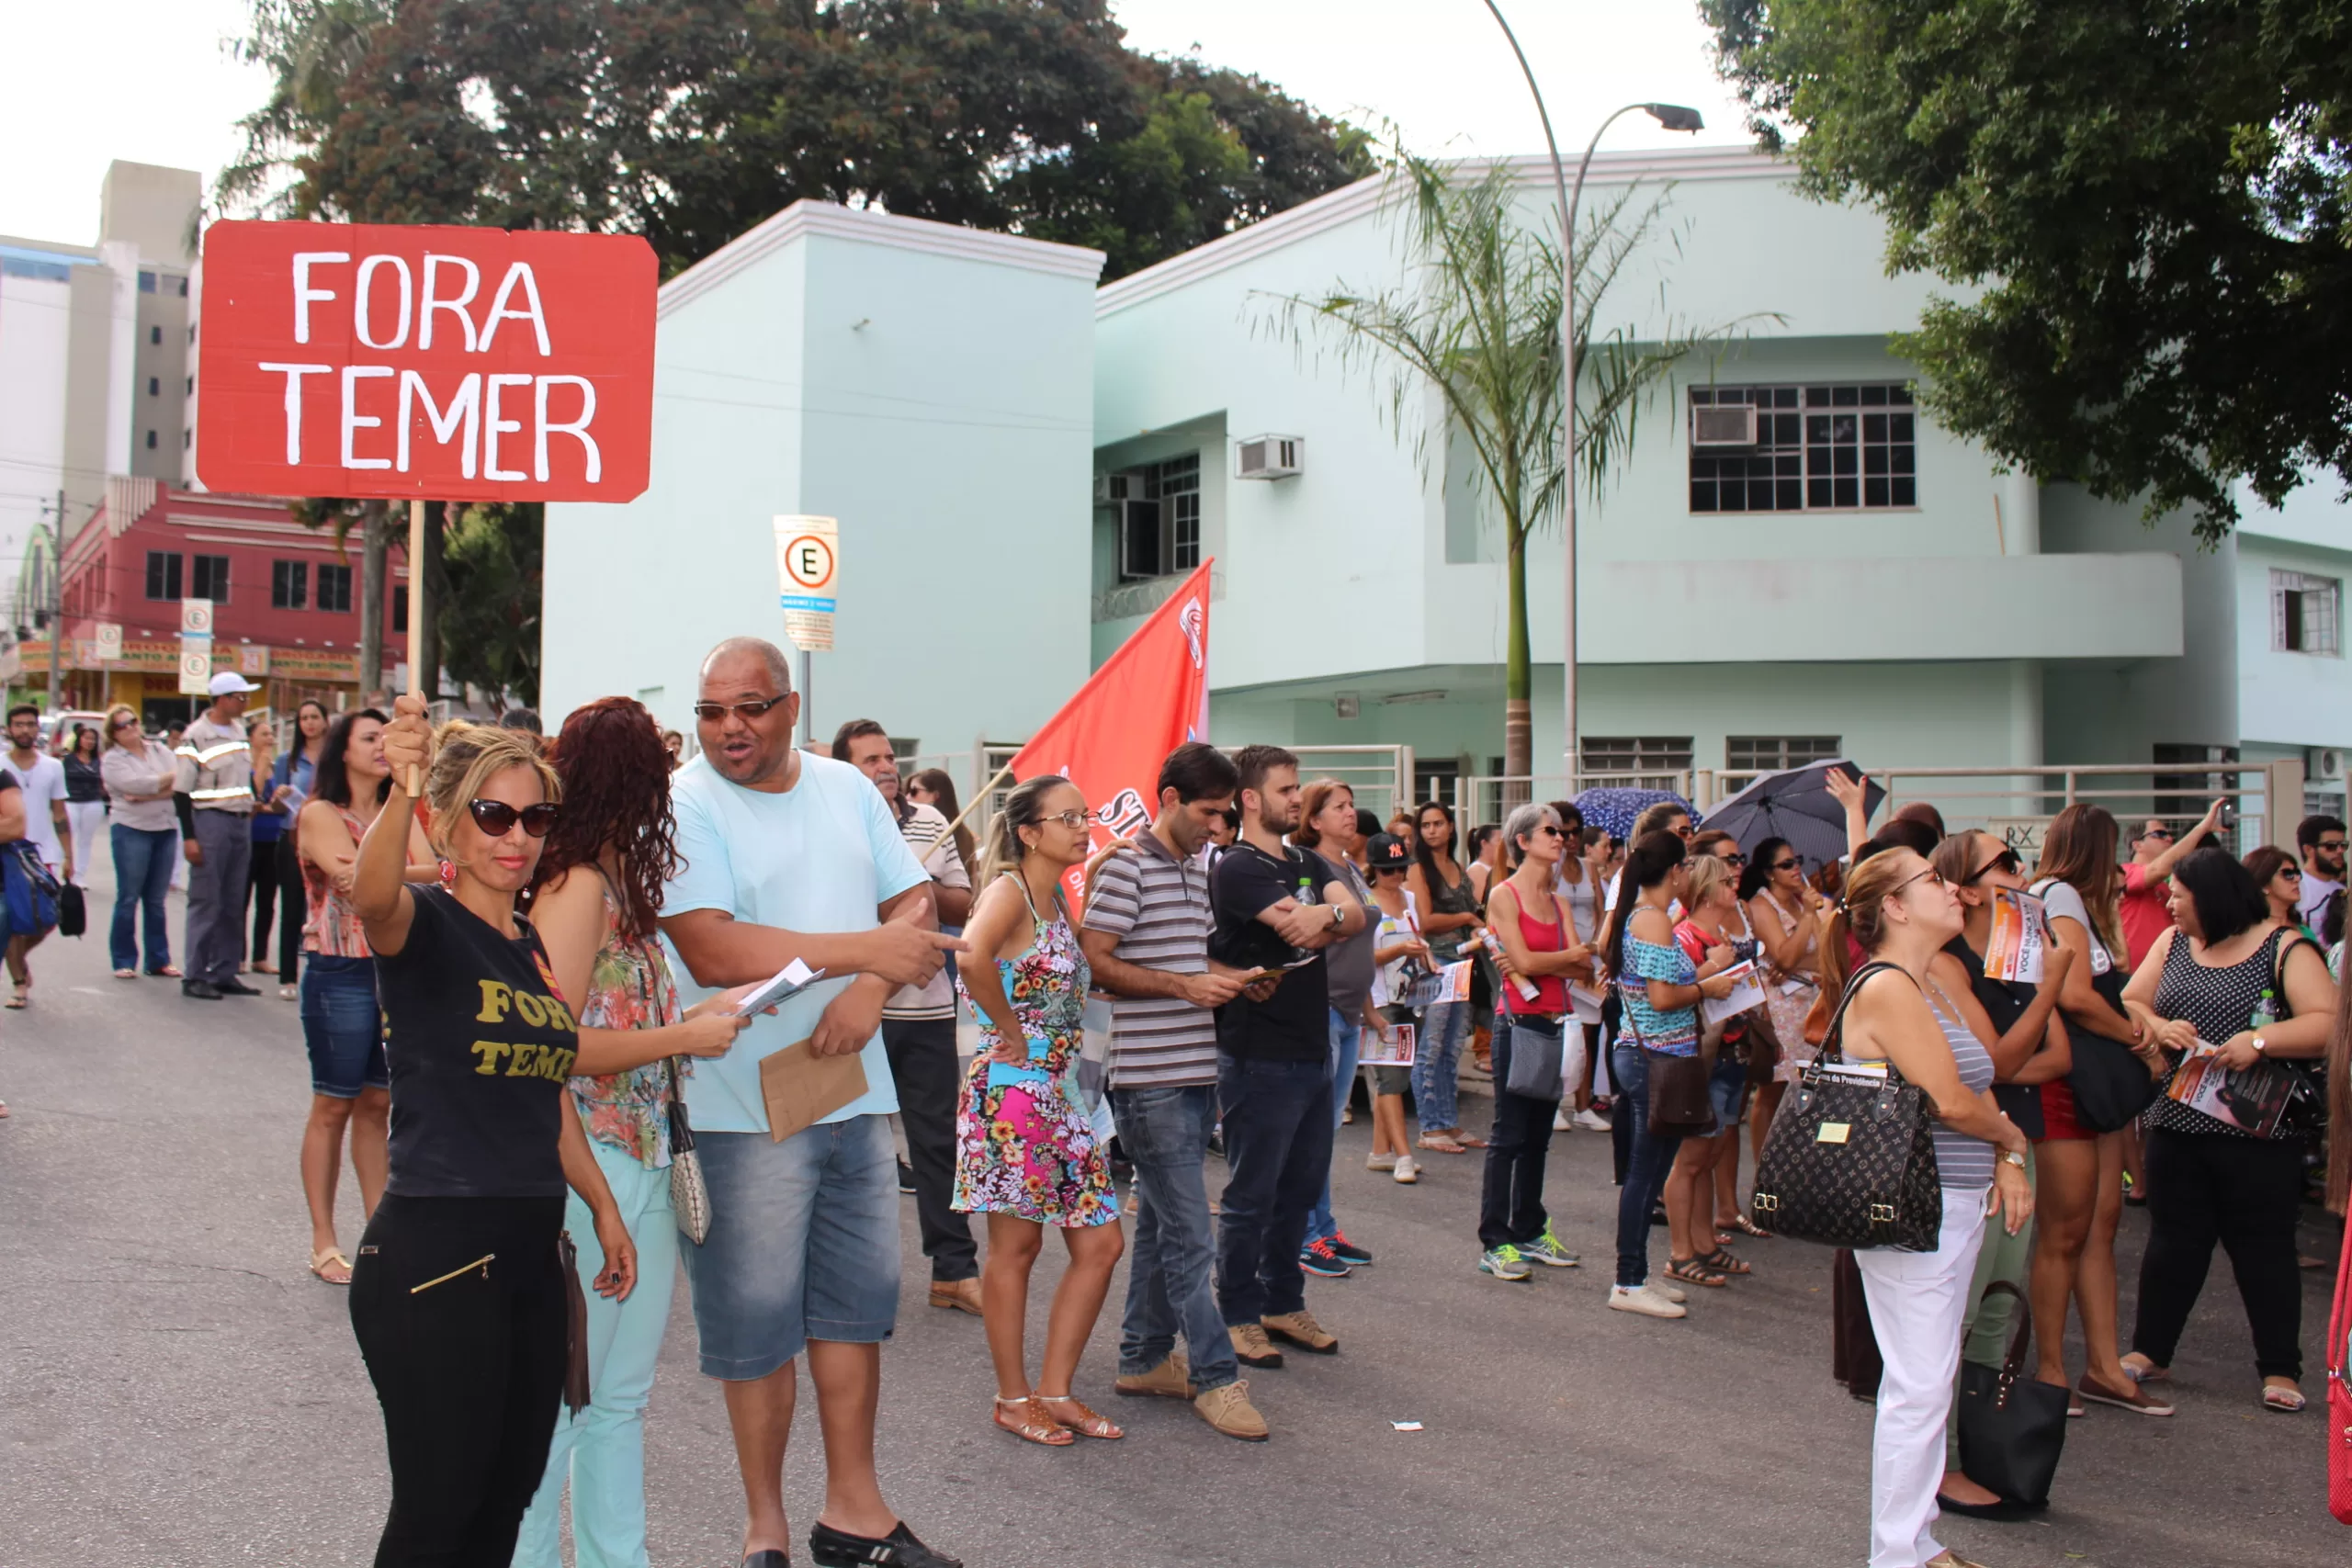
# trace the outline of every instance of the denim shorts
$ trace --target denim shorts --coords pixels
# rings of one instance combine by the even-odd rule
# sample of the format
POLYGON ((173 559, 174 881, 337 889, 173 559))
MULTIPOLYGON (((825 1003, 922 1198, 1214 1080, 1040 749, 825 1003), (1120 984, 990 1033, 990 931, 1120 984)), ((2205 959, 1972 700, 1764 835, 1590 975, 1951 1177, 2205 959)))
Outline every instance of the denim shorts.
POLYGON ((1709 1095, 1715 1120, 1713 1131, 1707 1136, 1716 1136, 1736 1127, 1747 1083, 1747 1067, 1726 1049, 1719 1059, 1709 1079, 1709 1095))
POLYGON ((706 1242, 683 1246, 705 1375, 729 1381, 757 1380, 797 1359, 809 1340, 876 1344, 892 1337, 899 1292, 900 1215, 894 1148, 887 1115, 872 1114, 809 1127, 779 1143, 764 1133, 696 1133, 713 1215, 706 1242))
POLYGON ((300 982, 300 1017, 311 1063, 313 1094, 343 1100, 356 1099, 364 1088, 387 1088, 389 1083, 381 1013, 377 994, 374 959, 367 956, 339 956, 308 953, 300 982))

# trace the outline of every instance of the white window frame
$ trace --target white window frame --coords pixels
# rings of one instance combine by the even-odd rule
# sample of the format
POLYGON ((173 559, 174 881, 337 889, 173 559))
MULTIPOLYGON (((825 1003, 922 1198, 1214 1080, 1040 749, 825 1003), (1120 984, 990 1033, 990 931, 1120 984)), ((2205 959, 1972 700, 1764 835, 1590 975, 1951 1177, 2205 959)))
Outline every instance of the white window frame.
POLYGON ((2340 658, 2342 653, 2342 580, 2274 568, 2268 571, 2272 652, 2340 658), (2288 600, 2291 594, 2303 600, 2296 618, 2301 646, 2288 645, 2288 600))

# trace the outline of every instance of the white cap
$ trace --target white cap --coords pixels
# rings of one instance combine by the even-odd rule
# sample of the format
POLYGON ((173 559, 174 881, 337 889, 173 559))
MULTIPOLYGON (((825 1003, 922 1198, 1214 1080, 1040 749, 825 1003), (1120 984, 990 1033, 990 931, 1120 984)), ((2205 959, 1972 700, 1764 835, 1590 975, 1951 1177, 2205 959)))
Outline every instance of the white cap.
POLYGON ((261 689, 246 681, 241 674, 232 671, 225 671, 214 675, 210 681, 209 689, 210 695, 217 698, 222 695, 251 693, 261 689))

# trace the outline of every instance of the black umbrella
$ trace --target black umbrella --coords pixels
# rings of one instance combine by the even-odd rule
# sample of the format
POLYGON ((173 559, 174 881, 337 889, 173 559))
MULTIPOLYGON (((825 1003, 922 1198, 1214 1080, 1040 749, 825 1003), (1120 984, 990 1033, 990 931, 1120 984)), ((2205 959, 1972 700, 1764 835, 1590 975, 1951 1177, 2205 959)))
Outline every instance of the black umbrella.
POLYGON ((1866 816, 1884 801, 1886 792, 1849 760, 1838 759, 1760 776, 1705 814, 1704 827, 1730 833, 1748 854, 1768 837, 1786 840, 1804 861, 1808 874, 1845 854, 1848 846, 1844 807, 1829 791, 1826 781, 1830 771, 1840 770, 1864 782, 1866 816))

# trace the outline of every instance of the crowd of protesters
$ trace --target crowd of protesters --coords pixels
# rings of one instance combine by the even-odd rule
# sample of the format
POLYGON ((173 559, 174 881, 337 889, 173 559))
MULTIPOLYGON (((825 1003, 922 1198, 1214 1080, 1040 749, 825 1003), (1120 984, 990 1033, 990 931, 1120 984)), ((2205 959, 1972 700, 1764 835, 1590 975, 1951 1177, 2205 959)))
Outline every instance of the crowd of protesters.
MULTIPOLYGON (((2221 807, 2188 826, 2070 805, 2049 824, 2034 858, 1914 802, 1872 830, 1860 782, 1836 774, 1847 852, 1810 863, 1783 837, 1733 838, 1667 799, 1616 837, 1567 801, 1525 803, 1470 831, 1434 800, 1382 821, 1279 746, 1181 746, 1160 767, 1149 827, 1102 847, 1085 795, 1057 775, 1019 782, 975 840, 944 772, 902 775, 884 724, 853 720, 823 754, 792 745, 800 700, 775 647, 733 637, 701 667, 695 759, 635 701, 603 698, 540 738, 536 715, 432 728, 415 699, 331 716, 315 704, 249 727, 235 675, 169 749, 121 708, 52 760, 24 739, 0 773, 0 818, 70 882, 110 815, 116 975, 176 977, 190 998, 258 994, 238 976, 271 973, 300 1001, 314 1095, 300 1156, 317 1278, 350 1289, 352 1318, 383 1409, 394 1485, 379 1560, 556 1562, 562 1505, 583 1562, 645 1562, 643 1417, 683 1260, 705 1374, 720 1382, 746 1493, 745 1568, 784 1568, 790 1547, 781 1483, 801 1360, 818 1396, 825 1500, 804 1539, 816 1563, 955 1568, 886 1502, 875 1451, 882 1347, 898 1315, 899 1190, 912 1192, 933 1306, 981 1318, 1001 1431, 1050 1449, 1127 1435, 1089 1404, 1084 1356, 1125 1258, 1113 1393, 1187 1402, 1216 1434, 1262 1443, 1283 1414, 1249 1375, 1341 1349, 1306 1289, 1374 1262, 1334 1210, 1334 1134, 1360 1103, 1371 1120, 1370 1168, 1413 1187, 1430 1161, 1480 1156, 1478 1204, 1451 1217, 1477 1271, 1514 1286, 1581 1263, 1545 1205, 1548 1145, 1561 1132, 1607 1134, 1619 1195, 1610 1309, 1671 1323, 1789 1252, 1740 1197, 1781 1111, 1825 1049, 1891 1066, 1929 1103, 1944 1220, 1932 1249, 1855 1253, 1856 1301, 1875 1351, 1871 1562, 1879 1568, 1962 1563, 1931 1533, 1939 1513, 2018 1517, 2018 1504, 1965 1472, 1950 1414, 1962 1361, 1998 1363, 2021 1312, 2032 1320, 2039 1382, 2145 1418, 2175 1415, 2163 1389, 2219 1245, 2244 1300, 2262 1410, 2304 1409, 2298 1214, 2315 1193, 2342 1212, 2352 1138, 2325 1135, 2352 1104, 2342 972, 2346 827, 2325 815, 2240 859, 2219 846, 2221 807), (1990 974, 2002 901, 2041 911, 2048 948, 2034 981, 1990 974), (2116 1237, 2127 1204, 2148 1209, 2133 1322, 2121 1323, 2116 1237), (1028 1348, 1030 1276, 1050 1230, 1068 1252, 1035 1359, 1028 1348), (790 1049, 845 1087, 810 1110, 763 1064, 790 1049), (2276 1116, 2180 1091, 2208 1071, 2278 1095, 2276 1116), (347 1149, 368 1219, 351 1252, 334 1235, 335 1190, 347 1149), (176 863, 191 871, 184 970, 174 964, 163 894, 176 863), (2144 1078, 2120 1117, 2086 1073, 2144 1078), (751 996, 796 964, 815 976, 771 1003, 751 996)), ((12 940, 16 1007, 31 984, 12 940)))

